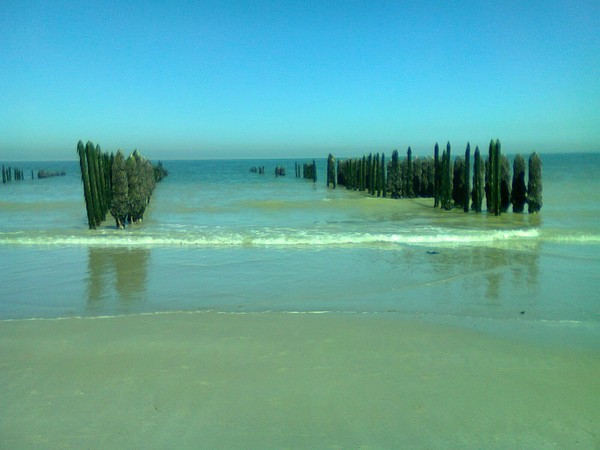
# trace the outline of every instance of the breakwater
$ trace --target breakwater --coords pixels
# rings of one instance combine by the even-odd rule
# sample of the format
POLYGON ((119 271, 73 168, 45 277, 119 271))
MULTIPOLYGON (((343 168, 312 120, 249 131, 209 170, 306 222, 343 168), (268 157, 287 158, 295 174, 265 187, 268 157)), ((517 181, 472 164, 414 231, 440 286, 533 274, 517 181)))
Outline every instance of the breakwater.
POLYGON ((77 151, 79 158, 89 229, 95 229, 105 220, 108 212, 114 217, 117 228, 124 228, 127 223, 132 224, 142 220, 147 205, 157 182, 161 181, 168 173, 163 167, 160 161, 155 167, 136 150, 125 159, 122 151, 118 149, 117 154, 102 152, 99 145, 94 146, 89 140, 85 146, 80 140, 77 145, 77 151))
MULTIPOLYGON (((39 179, 48 178, 59 176, 65 176, 67 172, 63 171, 57 171, 39 170, 37 176, 39 179)), ((32 177, 33 179, 33 175, 32 173, 32 177)))
POLYGON ((4 184, 13 181, 20 181, 25 179, 25 173, 23 170, 9 166, 2 165, 2 183, 4 184))
POLYGON ((434 206, 446 210, 458 208, 479 213, 483 212, 483 200, 486 199, 486 212, 497 215, 507 212, 512 204, 512 212, 522 213, 527 203, 529 213, 539 212, 542 207, 542 162, 538 154, 534 152, 529 157, 527 171, 524 157, 518 153, 514 158, 512 165, 507 156, 501 153, 501 144, 499 140, 491 140, 486 159, 477 146, 471 159, 471 144, 467 144, 464 154, 452 158, 452 150, 449 141, 440 155, 439 145, 435 143, 433 156, 413 158, 411 146, 407 149, 406 158, 400 158, 397 150, 393 151, 390 160, 386 162, 385 154, 373 153, 359 157, 336 161, 333 155, 329 154, 327 161, 327 185, 340 185, 353 190, 363 191, 373 196, 399 198, 430 197, 434 199, 434 206))

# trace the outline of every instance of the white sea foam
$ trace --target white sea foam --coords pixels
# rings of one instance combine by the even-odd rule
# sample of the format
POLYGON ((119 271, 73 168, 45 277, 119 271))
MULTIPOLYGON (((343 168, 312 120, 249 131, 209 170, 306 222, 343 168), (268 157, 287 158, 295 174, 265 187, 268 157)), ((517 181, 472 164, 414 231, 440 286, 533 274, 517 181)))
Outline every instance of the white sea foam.
POLYGON ((170 230, 161 234, 123 233, 118 232, 91 234, 81 233, 77 235, 4 233, 0 235, 0 245, 35 246, 78 246, 125 247, 219 247, 232 246, 293 247, 313 246, 322 247, 385 245, 460 246, 464 245, 479 246, 501 246, 509 243, 534 241, 540 238, 540 232, 536 229, 498 230, 453 230, 431 227, 422 227, 395 233, 385 232, 374 233, 356 232, 333 232, 321 230, 275 229, 268 228, 246 231, 242 233, 216 228, 211 231, 206 230, 183 233, 178 230, 170 230))

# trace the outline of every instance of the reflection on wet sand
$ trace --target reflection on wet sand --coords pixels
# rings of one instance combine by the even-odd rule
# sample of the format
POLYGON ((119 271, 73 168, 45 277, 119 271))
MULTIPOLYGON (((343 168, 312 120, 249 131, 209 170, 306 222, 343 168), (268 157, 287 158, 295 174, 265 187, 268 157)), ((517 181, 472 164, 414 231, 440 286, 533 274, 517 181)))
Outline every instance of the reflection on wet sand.
POLYGON ((130 248, 97 248, 91 247, 88 251, 88 264, 87 307, 89 312, 111 309, 110 302, 114 302, 113 307, 126 311, 135 304, 144 301, 146 297, 147 276, 150 253, 150 249, 130 248))

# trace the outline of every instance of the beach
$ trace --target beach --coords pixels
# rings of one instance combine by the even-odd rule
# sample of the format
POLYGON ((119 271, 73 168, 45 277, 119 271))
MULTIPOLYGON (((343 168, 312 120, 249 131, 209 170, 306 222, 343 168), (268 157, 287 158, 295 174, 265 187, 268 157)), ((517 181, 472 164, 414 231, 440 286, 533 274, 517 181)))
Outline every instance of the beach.
POLYGON ((321 314, 195 312, 52 320, 20 320, 0 322, 1 385, 0 434, 3 448, 406 448, 597 448, 600 444, 598 403, 600 392, 600 353, 495 337, 462 328, 370 314, 325 313, 321 314))
MULTIPOLYGON (((545 156, 545 204, 540 214, 483 214, 436 210, 428 198, 392 200, 297 178, 252 174, 251 166, 285 166, 293 174, 294 160, 165 161, 170 175, 158 184, 142 223, 117 231, 110 218, 95 230, 88 230, 79 171, 76 162, 45 163, 42 168, 67 171, 65 176, 5 184, 0 191, 0 381, 0 448, 598 448, 599 438, 600 311, 596 299, 599 282, 600 200, 593 172, 600 164, 600 154, 573 159, 571 155, 545 156)), ((325 179, 323 160, 317 160, 320 181, 325 179)))

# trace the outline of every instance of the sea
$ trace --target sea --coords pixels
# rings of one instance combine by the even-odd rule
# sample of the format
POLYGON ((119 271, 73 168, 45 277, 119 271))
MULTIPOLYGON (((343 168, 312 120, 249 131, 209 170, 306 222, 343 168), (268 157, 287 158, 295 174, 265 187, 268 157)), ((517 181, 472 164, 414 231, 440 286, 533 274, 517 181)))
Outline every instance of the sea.
POLYGON ((295 166, 313 159, 201 160, 161 161, 170 174, 157 185, 142 222, 118 231, 110 214, 99 229, 88 229, 78 161, 10 162, 25 172, 25 179, 0 185, 0 320, 120 315, 205 310, 228 312, 341 312, 407 316, 427 321, 453 323, 494 333, 521 334, 540 339, 573 339, 576 345, 600 347, 600 153, 572 154, 543 154, 543 207, 539 214, 507 212, 499 216, 436 209, 431 198, 403 199, 377 198, 361 192, 326 186, 325 159, 317 159, 318 181, 295 177, 295 166), (67 175, 43 179, 31 178, 38 170, 65 171, 67 175), (275 176, 275 167, 285 167, 286 176, 275 176), (250 168, 264 166, 265 174, 253 173, 250 168))
POLYGON ((600 153, 543 155, 543 206, 539 214, 506 212, 500 216, 434 208, 431 198, 402 199, 380 198, 325 183, 325 158, 317 159, 317 181, 295 177, 295 166, 313 159, 161 161, 170 174, 156 186, 142 222, 119 231, 110 215, 98 229, 89 230, 78 161, 10 162, 26 174, 26 179, 0 185, 0 448, 22 448, 600 448, 600 421, 600 153), (28 177, 39 170, 64 171, 67 175, 41 179, 28 177), (286 176, 275 176, 277 166, 286 168, 286 176), (250 171, 264 166, 265 174, 250 171))

